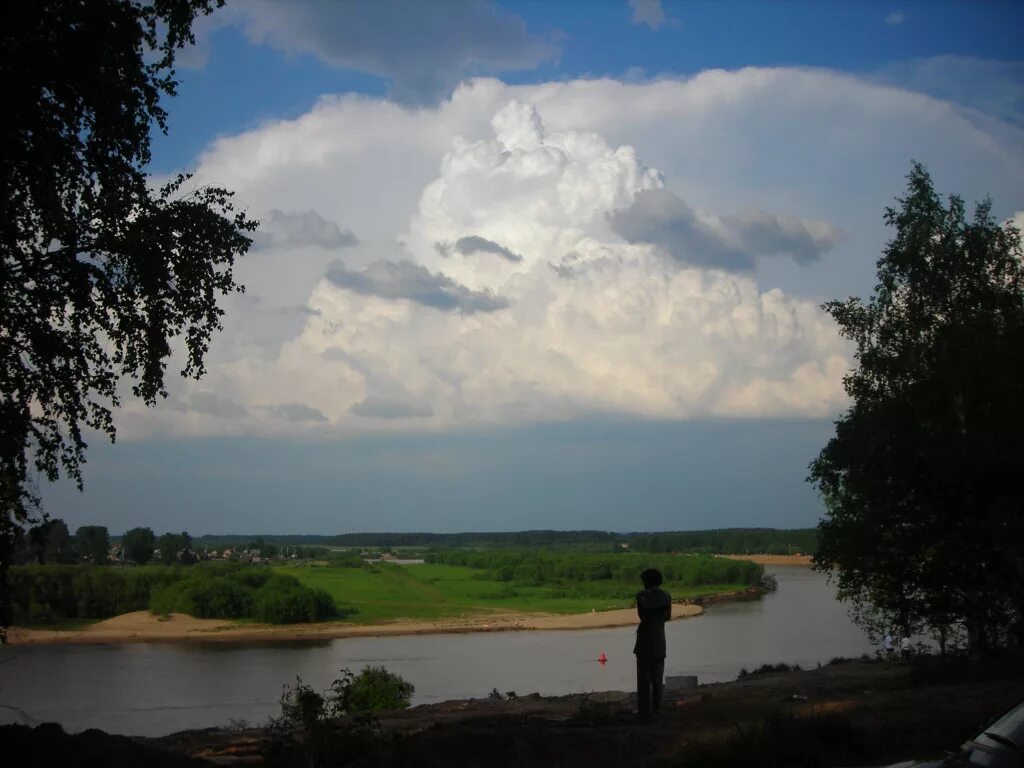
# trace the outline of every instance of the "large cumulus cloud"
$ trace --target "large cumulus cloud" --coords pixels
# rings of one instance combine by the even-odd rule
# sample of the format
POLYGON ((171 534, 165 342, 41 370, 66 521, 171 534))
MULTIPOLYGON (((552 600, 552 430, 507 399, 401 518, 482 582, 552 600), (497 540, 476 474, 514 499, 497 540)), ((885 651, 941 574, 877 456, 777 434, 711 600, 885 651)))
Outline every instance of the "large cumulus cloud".
POLYGON ((251 290, 228 309, 225 332, 213 345, 209 378, 197 387, 175 383, 175 400, 200 406, 187 411, 160 409, 132 422, 139 431, 336 434, 389 429, 436 429, 613 414, 672 419, 717 416, 831 415, 844 405, 841 383, 849 352, 818 305, 825 298, 871 290, 874 261, 885 238, 880 211, 899 191, 911 156, 930 164, 938 186, 976 199, 989 192, 1009 215, 1024 206, 1017 180, 1023 170, 1020 130, 1004 124, 993 134, 971 113, 922 95, 830 73, 798 70, 747 70, 635 85, 595 80, 512 88, 494 80, 470 81, 436 109, 407 109, 387 101, 350 97, 325 99, 307 115, 220 140, 202 157, 197 178, 236 188, 254 211, 317 211, 313 236, 295 230, 293 242, 271 241, 238 268, 251 290), (206 418, 193 391, 220 392, 236 405, 233 418, 206 418), (272 345, 259 345, 247 329, 259 310, 268 327, 279 329, 272 345), (321 219, 358 232, 358 242, 342 244, 321 219))

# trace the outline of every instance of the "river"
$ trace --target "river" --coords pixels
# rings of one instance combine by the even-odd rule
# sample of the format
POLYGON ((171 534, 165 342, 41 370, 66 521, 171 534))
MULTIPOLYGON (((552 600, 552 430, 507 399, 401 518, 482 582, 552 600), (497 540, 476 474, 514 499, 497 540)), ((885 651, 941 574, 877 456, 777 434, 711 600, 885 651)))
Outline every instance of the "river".
MULTIPOLYGON (((327 687, 342 666, 357 671, 367 664, 383 664, 417 686, 413 704, 485 696, 492 690, 558 695, 592 690, 634 690, 633 628, 572 631, 535 631, 342 639, 318 642, 231 645, 159 644, 17 646, 0 650, 0 722, 60 722, 69 732, 94 727, 114 733, 157 736, 184 729, 226 725, 234 718, 257 724, 278 713, 282 685, 300 677, 317 687, 327 687), (595 660, 603 651, 609 659, 603 666, 595 660)), ((712 605, 699 617, 670 623, 666 628, 669 652, 665 675, 696 675, 701 683, 734 680, 741 668, 779 662, 812 666, 836 656, 856 656, 872 650, 862 632, 854 626, 822 576, 804 567, 768 567, 766 571, 776 576, 780 589, 759 600, 712 605)))

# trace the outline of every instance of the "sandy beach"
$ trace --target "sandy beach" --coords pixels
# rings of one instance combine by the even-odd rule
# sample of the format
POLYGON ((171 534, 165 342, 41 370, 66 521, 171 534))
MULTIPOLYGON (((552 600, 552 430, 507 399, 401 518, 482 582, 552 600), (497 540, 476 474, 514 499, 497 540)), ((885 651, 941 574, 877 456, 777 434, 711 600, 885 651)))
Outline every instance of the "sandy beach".
MULTIPOLYGON (((358 625, 344 622, 280 625, 241 623, 228 620, 195 618, 184 614, 171 614, 167 619, 143 610, 117 616, 77 630, 52 630, 11 627, 6 641, 12 645, 64 643, 95 644, 137 642, 239 642, 325 639, 403 635, 528 630, 568 630, 604 628, 634 625, 639 622, 634 608, 584 614, 559 615, 516 612, 494 612, 463 617, 425 621, 403 620, 371 625, 358 625)), ((696 616, 703 612, 698 605, 676 604, 673 608, 673 620, 696 616)))
POLYGON ((759 554, 744 555, 730 554, 715 555, 715 556, 729 559, 744 560, 764 565, 784 565, 803 566, 810 567, 812 560, 812 555, 781 555, 759 554))

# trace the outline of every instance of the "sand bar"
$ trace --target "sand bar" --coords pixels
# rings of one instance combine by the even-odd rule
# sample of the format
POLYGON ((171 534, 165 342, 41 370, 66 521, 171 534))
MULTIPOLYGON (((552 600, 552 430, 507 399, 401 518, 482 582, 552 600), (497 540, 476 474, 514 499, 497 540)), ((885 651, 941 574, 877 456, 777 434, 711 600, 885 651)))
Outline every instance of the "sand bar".
MULTIPOLYGON (((217 619, 199 619, 183 614, 172 614, 167 619, 144 611, 128 613, 76 630, 50 630, 13 627, 9 629, 7 640, 10 645, 27 645, 60 643, 97 644, 136 642, 241 642, 295 640, 323 640, 336 638, 428 634, 528 630, 570 630, 617 627, 638 624, 636 609, 631 608, 583 614, 560 615, 497 611, 455 618, 431 620, 400 620, 370 625, 361 625, 344 622, 280 625, 242 623, 217 619)), ((700 615, 702 609, 697 605, 677 604, 673 606, 673 620, 700 615)))
POLYGON ((812 555, 782 555, 760 554, 741 555, 735 554, 723 554, 714 556, 728 559, 743 560, 765 565, 784 565, 805 566, 809 567, 812 563, 812 555))

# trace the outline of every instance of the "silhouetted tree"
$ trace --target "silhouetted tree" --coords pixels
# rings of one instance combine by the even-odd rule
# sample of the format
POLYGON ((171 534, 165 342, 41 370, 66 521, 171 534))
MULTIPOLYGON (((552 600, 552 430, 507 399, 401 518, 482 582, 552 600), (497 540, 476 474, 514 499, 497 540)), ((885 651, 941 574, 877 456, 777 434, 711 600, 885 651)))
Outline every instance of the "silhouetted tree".
POLYGON ((0 123, 0 373, 0 625, 9 619, 6 571, 17 532, 39 501, 31 470, 52 482, 61 470, 81 485, 87 428, 115 437, 112 411, 119 403, 118 382, 129 377, 132 394, 150 405, 165 394, 164 374, 173 338, 184 338, 184 375, 201 377, 210 337, 220 326, 219 297, 241 289, 231 272, 235 259, 247 251, 255 224, 233 208, 229 191, 211 186, 187 192, 183 176, 154 191, 145 169, 150 160, 150 129, 167 130, 163 98, 175 95, 175 52, 192 40, 191 25, 196 17, 224 4, 219 0, 8 0, 0 13, 0 80, 4 85, 4 119, 0 123))
POLYGON ((29 537, 30 545, 36 560, 39 564, 50 563, 61 563, 65 564, 74 563, 76 559, 75 547, 66 524, 63 520, 54 518, 43 521, 29 530, 29 537))
POLYGON ((97 565, 102 565, 108 562, 108 557, 110 546, 107 528, 103 526, 82 526, 77 529, 75 539, 75 548, 79 558, 88 560, 97 565))
POLYGON ((161 535, 157 540, 156 545, 160 552, 160 561, 166 565, 187 562, 186 565, 195 561, 190 555, 192 537, 186 532, 175 534, 170 532, 161 535))
POLYGON ((895 233, 878 263, 879 284, 867 304, 855 298, 823 305, 856 346, 857 367, 844 380, 852 405, 836 424, 835 435, 812 464, 809 478, 823 494, 828 510, 820 525, 816 567, 833 570, 841 597, 852 602, 856 616, 866 627, 930 628, 944 641, 962 630, 973 647, 983 650, 1020 634, 1024 607, 1024 500, 1019 474, 1024 458, 1024 276, 1019 230, 993 219, 989 199, 977 205, 970 220, 959 197, 940 200, 924 167, 914 162, 905 195, 884 217, 895 233))
POLYGON ((141 565, 145 564, 151 561, 154 555, 154 551, 157 545, 157 540, 153 531, 147 527, 138 527, 125 532, 122 541, 122 545, 126 559, 141 565))

